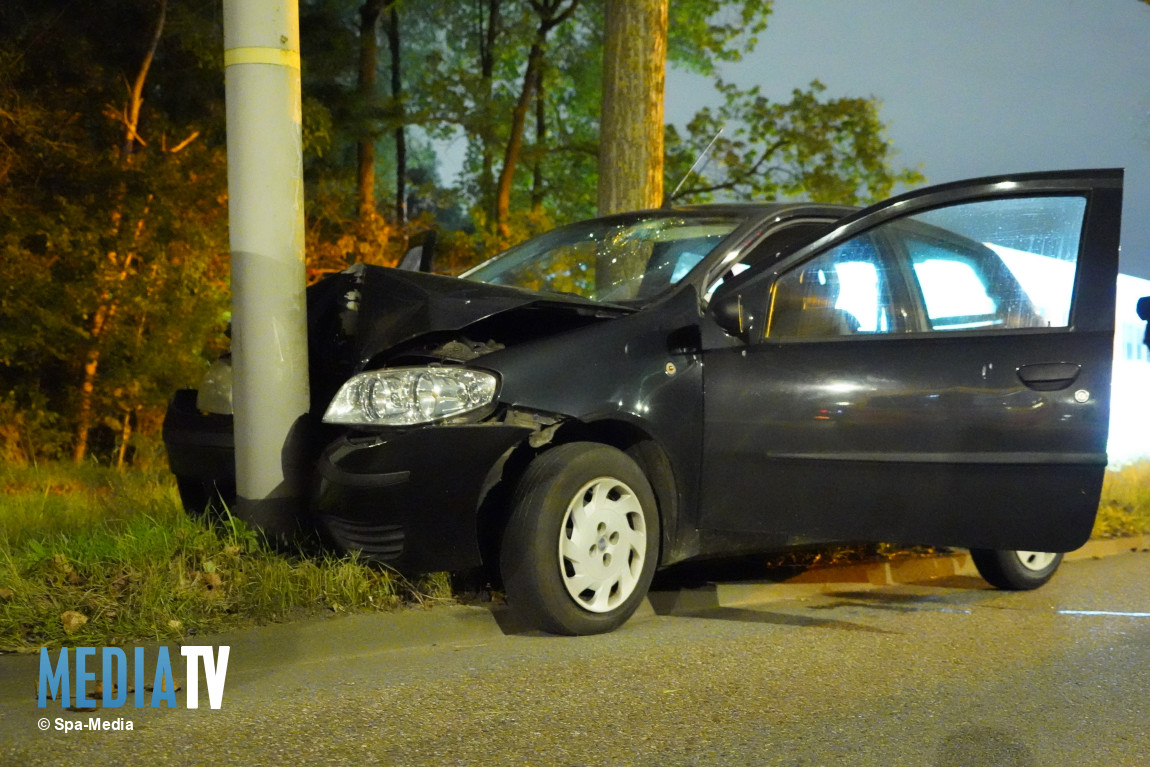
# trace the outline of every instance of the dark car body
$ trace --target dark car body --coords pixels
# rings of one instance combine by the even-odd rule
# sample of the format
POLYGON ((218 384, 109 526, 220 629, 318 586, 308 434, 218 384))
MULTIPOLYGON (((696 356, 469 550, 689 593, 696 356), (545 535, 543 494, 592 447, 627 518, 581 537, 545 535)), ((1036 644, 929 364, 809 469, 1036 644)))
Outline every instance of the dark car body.
MULTIPOLYGON (((460 569, 494 562, 516 482, 535 458, 554 446, 577 441, 610 445, 630 455, 651 484, 660 522, 659 565, 696 557, 837 541, 894 541, 993 549, 1069 551, 1089 537, 1104 472, 1122 178, 1120 171, 1076 171, 980 179, 922 190, 864 210, 805 203, 706 206, 620 215, 606 221, 629 226, 655 216, 734 222, 703 257, 671 255, 644 275, 652 284, 616 301, 362 265, 309 288, 308 305, 313 427, 311 520, 333 544, 407 571, 460 569), (362 371, 423 366, 461 367, 493 373, 499 386, 491 405, 465 415, 412 426, 338 426, 319 422, 341 385, 362 371), (1059 275, 1062 298, 1040 306, 1037 276, 1044 271, 1059 275)), ((174 398, 163 432, 171 463, 191 508, 207 501, 202 487, 230 488, 230 417, 197 410, 192 392, 174 398)))

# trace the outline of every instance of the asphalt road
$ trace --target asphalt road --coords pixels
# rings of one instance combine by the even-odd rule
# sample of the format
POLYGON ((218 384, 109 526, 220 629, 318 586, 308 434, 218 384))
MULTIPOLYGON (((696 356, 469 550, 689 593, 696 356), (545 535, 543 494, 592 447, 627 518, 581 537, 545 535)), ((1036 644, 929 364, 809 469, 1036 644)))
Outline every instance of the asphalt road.
MULTIPOLYGON (((264 628, 204 641, 232 646, 222 709, 210 710, 201 680, 201 709, 187 709, 182 691, 177 709, 123 708, 80 714, 36 706, 37 657, 0 656, 0 765, 318 765, 322 764, 455 765, 979 765, 1150 765, 1150 553, 1130 553, 1068 563, 1049 585, 1033 593, 998 593, 971 576, 762 603, 714 604, 714 589, 660 594, 652 601, 671 614, 646 610, 614 634, 577 639, 520 633, 505 613, 483 608, 448 607, 386 615, 361 615, 264 628), (64 732, 55 729, 55 719, 80 722, 96 716, 133 721, 133 731, 64 732)), ((177 678, 184 680, 183 659, 174 650, 177 678)))

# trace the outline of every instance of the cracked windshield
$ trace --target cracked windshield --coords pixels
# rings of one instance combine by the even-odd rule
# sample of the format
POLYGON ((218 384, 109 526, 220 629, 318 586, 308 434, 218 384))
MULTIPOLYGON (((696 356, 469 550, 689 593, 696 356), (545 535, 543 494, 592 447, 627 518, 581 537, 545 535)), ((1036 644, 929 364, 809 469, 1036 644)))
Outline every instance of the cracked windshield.
POLYGON ((626 222, 594 221, 563 228, 527 241, 497 256, 462 276, 470 280, 541 291, 573 294, 597 301, 647 301, 680 281, 740 223, 739 218, 708 216, 657 216, 626 222))

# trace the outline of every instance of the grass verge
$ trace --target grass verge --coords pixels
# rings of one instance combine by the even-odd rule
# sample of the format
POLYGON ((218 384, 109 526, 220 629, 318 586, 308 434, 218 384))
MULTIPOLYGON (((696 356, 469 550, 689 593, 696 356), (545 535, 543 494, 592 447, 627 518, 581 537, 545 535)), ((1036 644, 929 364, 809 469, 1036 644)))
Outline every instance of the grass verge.
POLYGON ((1092 535, 1093 538, 1112 538, 1139 535, 1150 535, 1150 458, 1107 471, 1100 504, 1092 535))
MULTIPOLYGON (((449 599, 452 590, 444 573, 412 582, 351 557, 287 555, 273 551, 259 536, 234 518, 212 525, 185 516, 173 483, 166 473, 120 472, 89 466, 52 465, 48 467, 0 468, 0 650, 26 651, 46 646, 119 644, 142 640, 173 641, 253 624, 285 620, 316 611, 390 610, 404 603, 449 599)), ((1150 535, 1150 459, 1107 472, 1093 538, 1150 535)), ((874 544, 787 552, 767 562, 772 566, 802 568, 861 561, 931 555, 935 549, 874 544)))
POLYGON ((241 522, 230 518, 214 525, 188 518, 183 512, 174 486, 164 475, 104 470, 94 467, 5 468, 0 475, 0 649, 18 651, 63 644, 102 645, 144 640, 177 641, 193 635, 292 618, 311 611, 386 610, 407 602, 447 598, 451 591, 444 575, 431 576, 413 584, 388 571, 360 562, 354 557, 287 555, 275 552, 241 522))

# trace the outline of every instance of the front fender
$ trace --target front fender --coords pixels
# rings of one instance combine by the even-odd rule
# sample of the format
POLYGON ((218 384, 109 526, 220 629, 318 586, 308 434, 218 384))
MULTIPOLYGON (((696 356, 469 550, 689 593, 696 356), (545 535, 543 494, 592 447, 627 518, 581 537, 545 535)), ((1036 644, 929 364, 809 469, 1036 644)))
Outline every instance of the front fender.
POLYGON ((361 552, 364 557, 410 573, 465 569, 481 564, 477 524, 478 506, 490 471, 510 448, 526 439, 532 430, 523 426, 490 423, 428 427, 370 435, 346 436, 332 443, 320 457, 312 507, 320 531, 341 550, 361 552))

